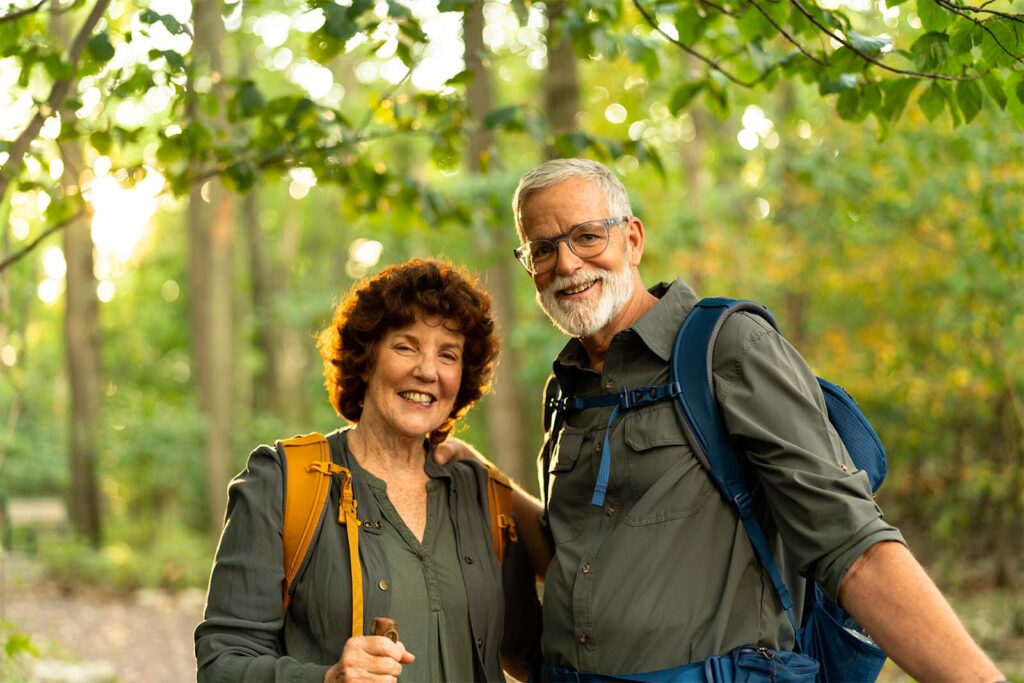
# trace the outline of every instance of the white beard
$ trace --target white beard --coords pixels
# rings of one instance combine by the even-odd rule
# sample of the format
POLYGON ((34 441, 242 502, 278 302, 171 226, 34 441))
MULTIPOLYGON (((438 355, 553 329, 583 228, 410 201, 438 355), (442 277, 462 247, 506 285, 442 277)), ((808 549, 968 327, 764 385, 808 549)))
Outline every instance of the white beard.
POLYGON ((556 327, 569 336, 586 338, 595 335, 618 315, 632 296, 634 283, 627 253, 621 267, 614 271, 599 269, 582 269, 567 277, 557 277, 544 290, 536 292, 536 300, 542 309, 556 327), (596 303, 564 301, 555 297, 558 291, 594 282, 601 279, 601 295, 596 303))

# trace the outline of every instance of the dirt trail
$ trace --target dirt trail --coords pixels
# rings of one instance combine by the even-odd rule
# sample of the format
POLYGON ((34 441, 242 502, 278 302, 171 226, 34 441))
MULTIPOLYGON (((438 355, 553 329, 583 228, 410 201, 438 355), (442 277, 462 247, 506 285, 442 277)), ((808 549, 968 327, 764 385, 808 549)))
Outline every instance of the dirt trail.
POLYGON ((51 582, 40 580, 39 568, 23 557, 6 553, 3 559, 2 609, 0 619, 11 623, 14 630, 29 635, 40 652, 40 657, 25 660, 21 670, 0 672, 0 679, 36 681, 116 681, 120 683, 185 683, 196 680, 192 632, 202 616, 204 595, 196 589, 172 595, 162 591, 142 590, 121 597, 92 591, 67 593, 51 582))

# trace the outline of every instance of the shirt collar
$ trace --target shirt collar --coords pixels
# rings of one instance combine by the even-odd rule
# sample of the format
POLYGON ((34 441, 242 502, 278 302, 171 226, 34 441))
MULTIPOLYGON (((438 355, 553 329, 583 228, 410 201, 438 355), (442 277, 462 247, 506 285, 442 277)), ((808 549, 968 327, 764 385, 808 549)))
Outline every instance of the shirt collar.
MULTIPOLYGON (((698 301, 695 291, 679 277, 671 283, 662 282, 647 290, 658 299, 658 302, 628 329, 635 333, 659 358, 668 362, 681 323, 698 301)), ((589 362, 586 352, 578 338, 573 338, 566 344, 556 358, 554 365, 556 371, 559 366, 588 368, 589 362)))

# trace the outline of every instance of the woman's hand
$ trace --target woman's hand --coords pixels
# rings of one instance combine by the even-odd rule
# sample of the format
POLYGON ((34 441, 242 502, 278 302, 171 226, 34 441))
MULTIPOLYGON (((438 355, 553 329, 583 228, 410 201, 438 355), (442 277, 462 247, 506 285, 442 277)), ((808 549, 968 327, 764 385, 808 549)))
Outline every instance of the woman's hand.
POLYGON ((406 650, 402 642, 394 642, 382 636, 362 636, 348 639, 339 660, 325 675, 324 683, 395 683, 402 671, 402 664, 414 662, 414 656, 406 650))

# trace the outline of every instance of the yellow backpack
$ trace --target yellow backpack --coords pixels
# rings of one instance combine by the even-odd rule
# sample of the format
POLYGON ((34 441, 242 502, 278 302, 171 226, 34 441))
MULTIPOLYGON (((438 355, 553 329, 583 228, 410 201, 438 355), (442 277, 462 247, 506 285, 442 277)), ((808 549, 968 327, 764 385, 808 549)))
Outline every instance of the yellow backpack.
MULTIPOLYGON (((346 527, 349 550, 352 587, 352 637, 362 636, 363 612, 362 578, 358 547, 358 531, 360 523, 357 517, 358 502, 353 497, 351 470, 332 462, 327 438, 317 432, 280 441, 285 458, 285 490, 282 540, 284 553, 283 605, 286 613, 290 603, 292 587, 309 552, 311 543, 325 515, 332 476, 341 475, 341 496, 338 523, 346 527)), ((518 541, 515 519, 512 515, 512 487, 507 477, 495 468, 487 466, 486 471, 493 548, 499 562, 503 562, 507 543, 518 541)))

